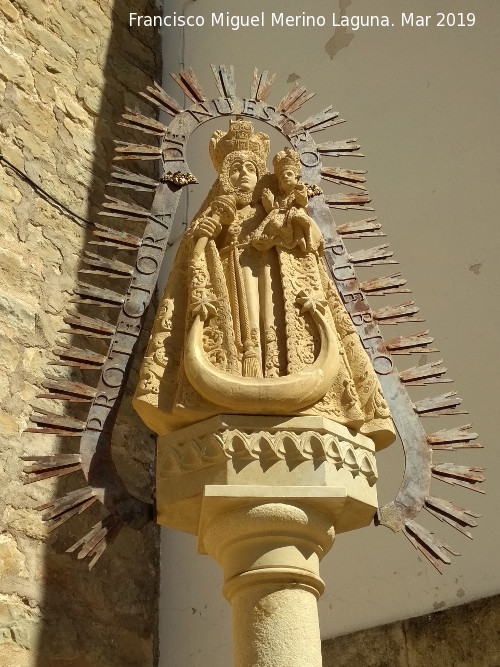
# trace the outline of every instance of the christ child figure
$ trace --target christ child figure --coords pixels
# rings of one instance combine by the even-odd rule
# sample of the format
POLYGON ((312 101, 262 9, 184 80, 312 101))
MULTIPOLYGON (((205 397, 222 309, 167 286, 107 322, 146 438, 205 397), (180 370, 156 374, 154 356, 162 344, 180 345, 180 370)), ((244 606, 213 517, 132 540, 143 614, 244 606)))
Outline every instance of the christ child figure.
POLYGON ((254 245, 259 248, 267 248, 277 245, 289 249, 296 248, 304 252, 317 252, 321 245, 322 235, 316 223, 308 214, 306 208, 308 200, 307 191, 307 186, 299 180, 300 172, 300 159, 297 152, 289 148, 285 148, 273 158, 275 193, 269 188, 264 188, 262 192, 262 204, 267 215, 257 230, 254 245))

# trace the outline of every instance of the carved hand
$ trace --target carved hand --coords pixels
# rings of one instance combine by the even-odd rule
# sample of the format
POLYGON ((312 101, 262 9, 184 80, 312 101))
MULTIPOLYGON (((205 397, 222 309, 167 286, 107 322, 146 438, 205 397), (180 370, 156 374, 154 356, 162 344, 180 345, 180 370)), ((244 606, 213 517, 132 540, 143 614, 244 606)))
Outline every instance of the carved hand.
POLYGON ((266 212, 267 213, 271 213, 269 212, 273 209, 274 201, 274 196, 272 192, 267 188, 265 188, 262 193, 262 203, 266 212))
POLYGON ((206 217, 202 217, 199 221, 194 233, 195 237, 198 238, 206 237, 207 238, 215 238, 220 232, 223 226, 217 221, 212 218, 206 217))
POLYGON ((307 191, 307 187, 303 182, 298 182, 295 187, 295 199, 297 204, 302 207, 306 207, 308 202, 307 191))

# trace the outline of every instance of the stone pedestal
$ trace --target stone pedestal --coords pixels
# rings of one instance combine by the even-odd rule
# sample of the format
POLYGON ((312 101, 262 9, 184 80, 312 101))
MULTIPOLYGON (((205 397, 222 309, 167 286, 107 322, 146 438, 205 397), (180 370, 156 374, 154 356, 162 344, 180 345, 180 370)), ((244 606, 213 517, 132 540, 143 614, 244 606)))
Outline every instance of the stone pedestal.
POLYGON ((202 507, 202 517, 198 541, 199 551, 209 553, 223 568, 225 581, 223 592, 233 609, 234 667, 321 667, 321 650, 317 606, 317 600, 325 587, 319 575, 319 562, 333 543, 334 531, 327 507, 344 502, 342 498, 322 487, 312 487, 303 490, 304 497, 298 499, 301 490, 291 487, 257 487, 260 499, 245 496, 242 487, 207 487, 202 507))
POLYGON ((319 574, 319 562, 332 545, 336 533, 358 528, 370 523, 377 507, 375 459, 371 440, 327 419, 313 416, 296 418, 228 416, 224 415, 191 426, 159 439, 158 448, 157 493, 158 523, 198 535, 198 553, 211 555, 224 570, 224 594, 233 607, 234 667, 322 667, 317 604, 324 587, 319 574))

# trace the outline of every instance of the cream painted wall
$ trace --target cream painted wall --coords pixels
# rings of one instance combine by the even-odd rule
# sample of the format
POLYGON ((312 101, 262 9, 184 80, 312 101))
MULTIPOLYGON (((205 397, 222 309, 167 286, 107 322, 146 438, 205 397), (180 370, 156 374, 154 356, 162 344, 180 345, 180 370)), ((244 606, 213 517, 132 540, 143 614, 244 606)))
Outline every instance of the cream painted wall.
MULTIPOLYGON (((433 493, 485 514, 472 542, 428 516, 419 518, 463 554, 439 575, 403 537, 378 527, 340 536, 321 568, 328 589, 320 602, 321 630, 325 638, 436 610, 500 592, 500 572, 496 563, 500 545, 497 512, 500 490, 494 482, 500 459, 496 445, 499 384, 497 281, 500 240, 498 219, 499 87, 498 33, 500 26, 500 5, 492 0, 455 1, 338 0, 346 15, 387 14, 398 24, 401 11, 436 16, 438 12, 475 12, 476 24, 472 28, 405 27, 348 29, 320 28, 230 30, 218 28, 164 29, 165 87, 181 99, 166 73, 191 65, 210 96, 215 94, 209 63, 235 64, 238 93, 248 93, 254 65, 279 73, 269 100, 278 101, 294 77, 317 95, 297 114, 300 119, 331 104, 349 121, 333 133, 323 132, 324 139, 359 137, 366 159, 343 158, 342 166, 369 169, 368 184, 376 211, 427 324, 383 328, 387 338, 429 327, 442 354, 429 356, 428 361, 443 358, 456 384, 441 390, 457 389, 471 416, 426 421, 427 432, 472 421, 487 448, 434 457, 440 460, 488 467, 488 496, 434 482, 433 493)), ((230 610, 220 593, 222 577, 217 566, 207 558, 195 555, 195 538, 164 529, 162 553, 162 593, 160 603, 161 667, 231 665, 230 610)), ((228 0, 184 2, 169 0, 165 11, 210 16, 210 12, 253 13, 279 11, 299 15, 306 6, 294 0, 283 2, 228 0)), ((381 504, 395 495, 404 462, 397 444, 379 456, 381 504)), ((189 154, 191 170, 208 180, 190 192, 190 213, 214 177, 206 157, 206 142, 213 125, 189 154)), ((340 10, 337 1, 316 0, 310 13, 329 15, 340 10)), ((364 217, 353 211, 336 215, 337 222, 364 217)), ((419 362, 419 356, 397 360, 400 369, 419 362)), ((375 307, 391 302, 386 297, 372 298, 375 307)), ((362 278, 376 275, 375 270, 359 269, 362 278)), ((416 400, 433 392, 412 390, 416 400)), ((274 142, 272 153, 283 146, 274 142)))

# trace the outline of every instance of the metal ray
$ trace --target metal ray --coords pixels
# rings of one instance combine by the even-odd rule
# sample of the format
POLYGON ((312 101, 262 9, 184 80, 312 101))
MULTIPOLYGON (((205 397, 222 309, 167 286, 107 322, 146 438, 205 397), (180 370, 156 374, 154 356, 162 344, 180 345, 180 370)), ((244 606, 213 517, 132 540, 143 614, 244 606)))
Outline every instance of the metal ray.
POLYGON ((297 110, 316 94, 314 93, 307 94, 307 91, 305 87, 301 87, 295 82, 290 90, 282 99, 279 103, 276 109, 278 113, 290 114, 297 110))
POLYGON ((86 350, 71 346, 61 341, 56 341, 56 344, 60 346, 53 349, 52 351, 55 356, 59 357, 59 361, 50 360, 49 365, 73 366, 83 369, 92 369, 99 370, 106 360, 105 356, 92 351, 86 350))
POLYGON ((110 259, 85 250, 82 262, 90 268, 84 269, 80 269, 79 273, 85 274, 102 275, 113 278, 127 278, 133 273, 133 267, 123 262, 114 259, 110 259))
POLYGON ((403 288, 407 281, 403 278, 400 272, 385 277, 373 278, 363 282, 360 285, 362 291, 370 295, 374 295, 381 296, 396 293, 412 293, 408 288, 403 288))
POLYGON ((484 494, 484 490, 480 489, 476 485, 485 481, 484 475, 478 474, 486 470, 482 467, 472 466, 461 466, 450 463, 441 463, 432 466, 431 471, 433 477, 449 484, 462 486, 484 494))
POLYGON ((144 115, 130 108, 126 107, 126 113, 122 114, 122 116, 127 122, 120 121, 116 124, 123 126, 130 127, 148 134, 151 134, 157 136, 163 136, 167 130, 167 126, 158 121, 157 120, 144 115))
POLYGON ((254 68, 253 79, 251 87, 250 98, 259 101, 265 101, 269 94, 271 87, 274 82, 276 75, 274 72, 269 79, 267 69, 259 75, 258 68, 254 68))
POLYGON ((389 249, 389 244, 385 244, 375 247, 356 251, 349 254, 349 258, 351 262, 359 266, 370 267, 383 264, 398 264, 398 261, 391 259, 395 253, 389 249))
POLYGON ((59 330, 60 333, 80 334, 98 338, 108 338, 112 336, 115 331, 116 326, 100 319, 87 317, 82 315, 76 311, 72 310, 68 310, 66 316, 62 319, 65 323, 70 325, 70 329, 59 330))
POLYGON ((437 383, 450 383, 454 381, 449 378, 441 377, 448 371, 442 364, 442 360, 433 362, 420 366, 413 367, 404 371, 399 374, 400 379, 406 386, 422 386, 437 383))
POLYGON ((317 150, 325 157, 341 157, 347 155, 355 157, 366 157, 358 150, 362 147, 357 143, 357 138, 353 138, 346 140, 325 142, 317 146, 317 150))
POLYGON ((200 103, 206 100, 206 96, 193 71, 191 67, 186 71, 181 69, 178 76, 172 72, 170 75, 188 97, 195 103, 200 102, 200 103))
POLYGON ((353 221, 339 225, 336 229, 340 236, 347 239, 360 239, 366 237, 372 237, 377 236, 382 237, 387 235, 380 231, 382 225, 377 222, 377 217, 372 218, 369 218, 358 221, 353 221))
POLYGON ((421 352, 425 352, 427 353, 440 351, 436 348, 431 348, 427 347, 432 343, 434 339, 428 335, 429 331, 425 330, 411 335, 398 337, 385 341, 386 348, 393 354, 409 354, 421 352))
POLYGON ((184 110, 182 108, 176 100, 169 95, 155 82, 154 87, 148 86, 146 90, 148 91, 139 93, 141 97, 142 97, 173 117, 184 110))
POLYGON ((162 151, 161 147, 144 144, 139 144, 119 141, 115 141, 115 155, 113 158, 114 161, 135 159, 148 160, 160 160, 162 156, 162 151))
POLYGON ((211 67, 216 83, 218 89, 221 97, 232 98, 236 97, 236 89, 234 73, 234 68, 233 64, 228 67, 221 65, 216 66, 212 64, 211 67))
POLYGON ((348 186, 362 190, 366 192, 367 188, 362 184, 366 182, 366 179, 364 176, 367 172, 363 170, 351 170, 339 168, 323 168, 321 171, 321 176, 324 180, 338 184, 348 186))
POLYGON ((365 206, 371 202, 371 197, 369 194, 353 193, 337 193, 332 195, 328 195, 325 199, 326 204, 332 208, 343 210, 349 210, 347 209, 374 211, 374 208, 365 206))
POLYGON ((106 548, 114 538, 122 527, 123 523, 113 515, 109 515, 94 526, 83 538, 79 540, 66 550, 67 553, 78 551, 77 558, 80 560, 90 557, 89 570, 93 568, 98 559, 102 556, 106 548))
POLYGON ((462 403, 462 399, 457 396, 457 392, 449 392, 444 394, 423 399, 414 403, 414 410, 422 417, 432 417, 442 415, 468 414, 467 411, 459 410, 455 409, 462 403))
POLYGON ((415 301, 410 301, 402 304, 384 307, 372 312, 375 320, 382 325, 392 325, 409 322, 423 322, 423 318, 416 318, 415 314, 419 312, 419 308, 414 305, 415 301))
POLYGON ((136 250, 141 246, 142 239, 134 235, 112 229, 98 223, 94 223, 95 229, 91 232, 99 240, 95 241, 89 241, 89 245, 102 245, 125 250, 136 250))
MULTIPOLYGON (((80 303, 90 305, 94 305, 98 307, 120 307, 124 302, 125 296, 108 289, 100 288, 82 282, 78 282, 77 287, 74 288, 74 293, 78 298, 71 299, 69 303, 80 303)), ((109 275, 104 272, 93 271, 90 273, 101 273, 101 275, 109 275)), ((82 271, 87 273, 90 271, 82 271)))
POLYGON ((153 192, 159 184, 156 180, 120 167, 115 166, 111 176, 117 180, 109 182, 108 185, 113 187, 128 188, 138 191, 142 191, 153 192))
POLYGON ((85 384, 71 381, 58 377, 47 376, 41 384, 43 388, 48 390, 49 394, 39 394, 35 398, 44 398, 77 402, 90 402, 94 397, 96 392, 95 388, 85 384))

